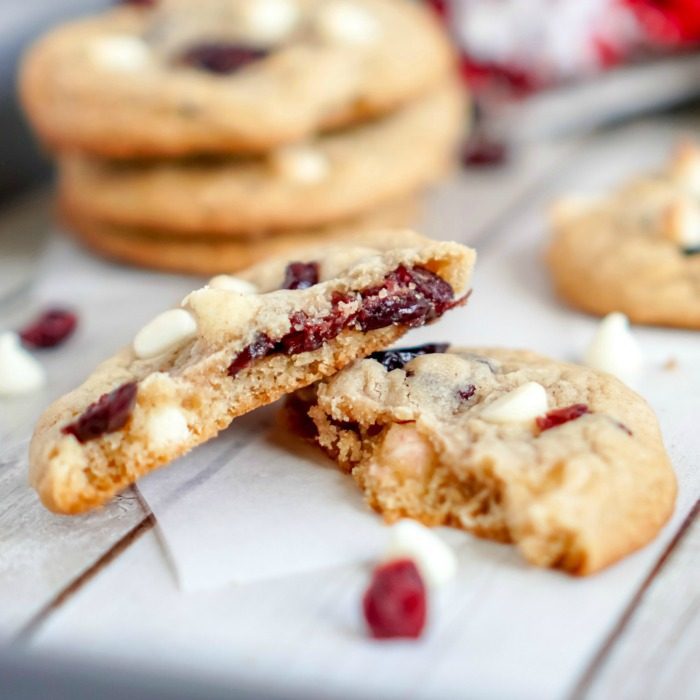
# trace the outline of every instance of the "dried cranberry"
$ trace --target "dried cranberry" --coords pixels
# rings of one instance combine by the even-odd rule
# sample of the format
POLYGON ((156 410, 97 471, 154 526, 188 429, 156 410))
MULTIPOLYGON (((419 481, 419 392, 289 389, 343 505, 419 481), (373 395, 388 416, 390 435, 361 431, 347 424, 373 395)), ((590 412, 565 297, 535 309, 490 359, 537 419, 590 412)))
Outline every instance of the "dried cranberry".
POLYGON ((409 638, 418 638, 424 629, 427 613, 427 598, 425 585, 415 564, 409 559, 391 561, 376 568, 369 586, 363 597, 363 608, 365 619, 374 638, 381 639, 402 637, 409 638))
POLYGON ((290 290, 305 289, 311 287, 319 282, 319 266, 317 262, 303 263, 305 262, 293 262, 286 266, 285 277, 282 288, 290 290))
POLYGON ((204 43, 192 47, 183 53, 179 59, 179 63, 219 74, 228 74, 241 69, 250 64, 263 58, 268 55, 268 51, 264 49, 225 43, 204 43))
POLYGON ((461 400, 467 401, 473 397, 476 392, 476 388, 473 384, 469 384, 464 388, 457 391, 458 395, 461 400))
POLYGON ((463 150, 461 156, 462 165, 466 167, 472 167, 501 166, 508 160, 508 150, 504 143, 478 137, 468 141, 463 150))
POLYGON ((428 354, 442 353, 446 352, 449 347, 449 343, 434 343, 423 345, 397 349, 374 352, 369 357, 381 363, 388 372, 397 369, 401 369, 410 361, 416 357, 428 354))
POLYGON ((415 327, 435 319, 448 309, 455 305, 453 288, 447 282, 426 268, 416 267, 410 269, 400 265, 396 270, 385 277, 384 284, 363 292, 363 302, 356 322, 362 331, 368 331, 386 327, 394 324, 398 324, 415 327))
POLYGON ((545 431, 571 421, 579 418, 590 411, 586 404, 579 403, 566 407, 549 411, 546 415, 537 417, 536 423, 540 431, 545 431))
POLYGON ((151 7, 156 5, 157 0, 118 0, 118 4, 135 6, 144 7, 151 7))
POLYGON ((277 342, 276 349, 288 355, 292 355, 315 350, 321 347, 323 343, 336 337, 347 324, 348 320, 344 314, 336 312, 317 319, 311 318, 304 312, 297 312, 290 317, 291 330, 277 342))
POLYGON ((77 325, 77 316, 72 312, 62 309, 50 309, 42 314, 30 325, 20 331, 20 336, 26 345, 36 348, 46 348, 58 346, 73 333, 77 325))
POLYGON ((241 370, 249 366, 254 360, 262 358, 269 354, 275 348, 275 344, 267 335, 260 334, 255 340, 241 351, 234 359, 228 367, 228 375, 232 377, 236 375, 241 370))
POLYGON ((82 443, 98 438, 102 435, 119 430, 125 425, 131 414, 137 394, 137 382, 130 382, 122 385, 111 392, 103 395, 95 402, 89 406, 75 422, 63 428, 62 433, 67 434, 72 434, 82 443))

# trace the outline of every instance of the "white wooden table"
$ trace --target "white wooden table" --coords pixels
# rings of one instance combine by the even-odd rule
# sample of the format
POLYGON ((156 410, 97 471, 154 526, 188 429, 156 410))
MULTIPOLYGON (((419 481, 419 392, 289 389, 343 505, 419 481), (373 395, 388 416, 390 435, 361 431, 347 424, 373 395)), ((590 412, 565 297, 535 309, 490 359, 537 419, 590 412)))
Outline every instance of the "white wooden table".
MULTIPOLYGON (((0 403, 0 654, 13 654, 18 669, 27 658, 34 670, 59 661, 85 671, 84 684, 92 669, 114 668, 145 679, 133 697, 146 697, 159 688, 198 688, 201 696, 250 691, 283 696, 362 697, 700 698, 700 527, 697 502, 699 490, 686 495, 684 514, 663 535, 633 589, 587 633, 592 641, 564 662, 567 617, 561 617, 562 635, 548 643, 524 592, 517 605, 528 612, 522 620, 497 620, 502 640, 474 638, 464 659, 450 658, 450 648, 462 643, 467 622, 480 614, 498 616, 488 605, 490 591, 499 586, 498 558, 515 561, 516 555, 480 542, 472 544, 470 567, 481 550, 491 558, 473 571, 474 588, 453 593, 437 627, 423 645, 385 652, 386 677, 368 662, 371 645, 345 653, 346 638, 328 636, 324 629, 348 622, 337 618, 335 605, 354 606, 367 572, 359 567, 298 577, 286 587, 275 581, 202 593, 181 593, 158 539, 155 519, 131 489, 97 513, 68 520, 45 512, 26 483, 25 443, 40 405, 36 401, 0 403), (527 648, 538 648, 537 664, 528 661, 527 648), (499 680, 499 658, 512 677, 499 680), (520 637, 516 645, 508 637, 508 630, 520 637)), ((700 121, 685 116, 627 125, 618 129, 525 150, 506 168, 467 173, 434 194, 427 217, 430 234, 475 244, 482 264, 497 261, 500 251, 526 221, 538 237, 543 235, 543 212, 552 195, 580 184, 611 184, 642 163, 660 162, 673 140, 684 131, 698 132, 700 121)), ((97 265, 106 280, 122 282, 125 290, 159 283, 160 296, 145 295, 139 308, 121 312, 119 295, 105 298, 112 330, 125 340, 170 297, 175 298, 193 282, 96 263, 67 243, 54 244, 40 270, 40 279, 59 295, 66 288, 60 270, 97 265)), ((0 309, 0 328, 15 326, 31 307, 50 300, 44 292, 0 309)), ((53 382, 44 401, 72 386, 61 370, 70 359, 59 354, 46 360, 53 382)), ((78 338, 81 364, 90 368, 98 358, 90 341, 90 327, 101 319, 88 317, 78 338)), ((616 570, 577 584, 615 586, 616 570)))

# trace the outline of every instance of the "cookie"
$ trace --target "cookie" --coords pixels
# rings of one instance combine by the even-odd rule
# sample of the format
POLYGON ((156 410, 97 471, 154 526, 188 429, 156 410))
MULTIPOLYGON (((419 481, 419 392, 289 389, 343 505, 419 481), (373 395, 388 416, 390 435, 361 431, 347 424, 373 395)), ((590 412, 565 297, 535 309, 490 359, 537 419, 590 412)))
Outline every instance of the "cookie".
POLYGON ((664 448, 657 420, 646 402, 614 377, 588 368, 557 362, 527 351, 498 349, 448 349, 444 343, 378 353, 289 398, 287 408, 296 430, 313 439, 357 480, 370 505, 390 521, 409 516, 430 525, 452 525, 486 538, 515 543, 526 559, 537 566, 560 568, 574 574, 590 574, 644 545, 655 536, 672 512, 676 489, 674 475, 664 448))
POLYGON ((557 203, 552 214, 552 237, 547 254, 547 261, 557 293, 570 304, 584 311, 598 315, 621 311, 636 323, 700 329, 700 154, 696 148, 686 145, 680 149, 670 164, 660 173, 635 180, 608 196, 596 199, 568 198, 557 203))
POLYGON ((55 29, 36 43, 23 61, 20 82, 22 102, 38 134, 54 149, 83 151, 111 158, 216 153, 264 152, 281 144, 301 140, 326 128, 335 127, 384 113, 419 96, 446 77, 455 64, 452 49, 442 29, 426 8, 406 0, 158 0, 145 7, 125 5, 55 29))
POLYGON ((79 513, 99 505, 144 474, 179 457, 227 427, 234 418, 337 371, 350 362, 394 342, 409 329, 432 321, 466 300, 474 252, 457 243, 439 243, 405 231, 387 231, 364 237, 358 233, 354 246, 325 247, 290 258, 276 258, 242 272, 239 277, 220 276, 205 287, 188 295, 180 306, 161 314, 139 331, 132 343, 99 366, 83 385, 52 404, 38 422, 30 446, 30 479, 46 507, 61 513, 79 513))
POLYGON ((329 244, 352 243, 358 233, 373 230, 409 226, 416 222, 420 206, 416 200, 404 200, 388 204, 357 219, 313 230, 286 231, 248 240, 204 234, 189 236, 112 225, 79 216, 64 203, 61 214, 68 233, 100 255, 122 262, 167 271, 201 275, 235 272, 274 256, 293 256, 303 248, 329 244))
POLYGON ((459 87, 450 82, 428 96, 376 122, 319 138, 308 144, 282 147, 262 159, 197 159, 128 164, 73 156, 62 160, 60 186, 62 196, 70 208, 89 218, 126 226, 141 226, 191 234, 200 232, 251 237, 274 231, 315 227, 354 217, 431 184, 446 172, 464 122, 463 100, 459 87))

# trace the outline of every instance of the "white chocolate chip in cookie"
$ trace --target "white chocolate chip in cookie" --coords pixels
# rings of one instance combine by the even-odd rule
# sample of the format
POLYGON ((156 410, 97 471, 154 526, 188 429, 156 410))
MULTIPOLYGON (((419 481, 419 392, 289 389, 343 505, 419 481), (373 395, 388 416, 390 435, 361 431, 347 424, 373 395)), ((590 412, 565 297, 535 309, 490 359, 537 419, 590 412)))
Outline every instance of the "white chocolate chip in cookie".
POLYGON ((592 341, 585 354, 585 364, 595 369, 612 374, 623 380, 628 378, 640 370, 643 364, 643 356, 638 344, 630 332, 628 319, 624 314, 617 312, 608 315, 602 320, 592 341))
POLYGON ((692 248, 700 246, 700 205, 690 198, 683 198, 676 201, 668 208, 663 225, 663 235, 670 240, 683 248, 692 248))
POLYGON ((165 406, 154 409, 147 419, 146 428, 149 444, 158 451, 171 446, 179 445, 187 441, 190 435, 187 419, 180 409, 174 406, 165 406))
POLYGON ((480 416, 484 420, 495 423, 524 423, 532 421, 538 416, 545 414, 548 409, 548 401, 546 392, 543 386, 536 382, 532 381, 524 384, 499 397, 483 409, 480 416))
POLYGON ((317 149, 310 146, 295 145, 278 149, 271 154, 271 164, 275 171, 287 181, 302 184, 315 184, 325 179, 329 173, 329 164, 325 155, 317 149))
POLYGON ((242 294, 254 294, 258 293, 258 288, 252 283, 232 275, 221 274, 216 276, 209 281, 207 286, 211 288, 224 290, 242 294))
POLYGON ((294 0, 250 0, 241 6, 242 23, 247 37, 255 42, 268 45, 285 40, 294 30, 298 24, 300 16, 299 8, 294 0))
POLYGON ((22 346, 18 334, 11 332, 0 333, 0 395, 17 395, 35 391, 45 384, 46 378, 44 370, 40 363, 29 354, 22 346))
POLYGON ((154 357, 178 346, 195 336, 197 332, 197 322, 191 313, 184 309, 172 309, 158 315, 138 332, 133 341, 133 348, 137 358, 144 359, 154 357))
POLYGON ((689 142, 680 145, 675 155, 671 165, 671 174, 676 183, 685 189, 694 196, 700 196, 700 148, 693 143, 689 142))
POLYGON ((390 528, 390 540, 385 556, 386 561, 404 558, 408 558, 414 561, 427 583, 434 587, 444 584, 454 577, 457 567, 457 560, 453 550, 427 527, 416 521, 408 519, 402 519, 390 528))
POLYGON ((150 51, 145 42, 136 36, 126 35, 118 35, 104 36, 94 40, 89 47, 90 56, 93 62, 99 67, 114 71, 127 73, 141 70, 150 60, 150 51))
POLYGON ((336 0, 321 6, 316 17, 316 28, 321 37, 330 42, 357 46, 370 45, 378 41, 381 32, 379 23, 373 15, 366 9, 352 2, 345 0, 336 0))

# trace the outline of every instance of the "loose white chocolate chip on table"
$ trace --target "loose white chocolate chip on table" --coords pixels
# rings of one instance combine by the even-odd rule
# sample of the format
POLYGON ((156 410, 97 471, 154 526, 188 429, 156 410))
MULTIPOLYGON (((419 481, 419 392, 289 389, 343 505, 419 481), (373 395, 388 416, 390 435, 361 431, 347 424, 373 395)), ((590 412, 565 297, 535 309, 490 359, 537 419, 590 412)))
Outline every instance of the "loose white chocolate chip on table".
POLYGON ((415 563, 428 585, 435 587, 445 583, 454 577, 457 569, 457 560, 453 550, 428 528, 420 523, 409 519, 404 519, 399 521, 390 528, 389 537, 389 542, 385 557, 387 561, 404 558, 409 558, 415 563))
POLYGON ((300 15, 298 6, 294 0, 250 0, 242 5, 242 21, 248 38, 256 42, 267 44, 283 41, 292 33, 298 24, 300 15))
POLYGON ((112 35, 98 38, 91 43, 89 48, 91 58, 99 67, 120 72, 135 72, 143 68, 150 61, 150 54, 148 46, 139 38, 128 35, 112 35))
POLYGON ((154 357, 185 342, 195 336, 197 332, 197 324, 191 313, 184 309, 171 309, 159 315, 150 322, 139 331, 133 341, 133 348, 136 355, 141 359, 154 357))
POLYGON ((178 407, 171 406, 155 408, 147 420, 147 430, 150 445, 157 449, 162 449, 172 445, 179 445, 186 441, 190 435, 186 417, 178 407))
POLYGON ((321 6, 316 17, 316 28, 320 35, 327 41, 358 46, 374 44, 380 37, 380 26, 374 16, 365 9, 351 2, 344 0, 337 0, 321 6))
POLYGON ((216 276, 209 281, 207 286, 211 288, 234 292, 242 294, 254 294, 258 292, 257 287, 252 283, 235 276, 222 274, 216 276))
POLYGON ((325 155, 315 148, 308 146, 289 146, 275 150, 271 156, 273 168, 284 178, 289 181, 302 184, 315 184, 326 178, 329 172, 329 164, 325 155))
POLYGON ((585 354, 584 360, 587 365, 595 369, 607 372, 614 375, 623 380, 628 379, 642 368, 643 362, 643 356, 640 348, 635 339, 630 332, 628 319, 623 313, 615 312, 605 317, 601 322, 595 335, 585 354))
POLYGON ((43 386, 46 381, 45 371, 39 362, 23 348, 18 335, 12 332, 0 333, 0 395, 17 395, 32 392, 43 386))
POLYGON ((545 414, 548 410, 548 401, 546 392, 543 386, 536 382, 527 382, 493 401, 482 410, 480 417, 484 420, 495 423, 523 423, 532 421, 538 416, 545 414))

